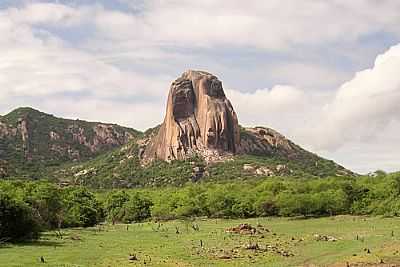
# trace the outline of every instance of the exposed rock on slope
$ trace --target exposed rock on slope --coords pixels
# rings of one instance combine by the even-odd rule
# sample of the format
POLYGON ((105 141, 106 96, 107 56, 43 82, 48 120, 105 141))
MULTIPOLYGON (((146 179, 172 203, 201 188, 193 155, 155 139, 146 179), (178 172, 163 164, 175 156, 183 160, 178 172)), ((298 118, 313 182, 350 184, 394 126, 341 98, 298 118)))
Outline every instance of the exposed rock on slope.
MULTIPOLYGON (((8 164, 17 169, 23 169, 28 166, 33 166, 36 168, 43 166, 56 165, 63 162, 71 161, 84 160, 92 157, 102 152, 124 145, 130 140, 142 134, 132 129, 112 124, 63 119, 29 108, 19 108, 0 118, 0 161, 4 161, 2 165, 8 164), (29 162, 34 163, 30 165, 29 162)), ((29 174, 32 170, 27 170, 29 174)))
POLYGON ((196 154, 202 155, 206 160, 214 156, 223 155, 224 153, 233 154, 238 151, 240 144, 240 130, 236 114, 230 102, 226 97, 222 87, 222 83, 213 75, 206 72, 189 70, 182 74, 183 75, 172 83, 169 94, 165 119, 156 136, 152 138, 145 151, 143 157, 145 161, 150 161, 156 158, 163 160, 185 159, 196 154))
POLYGON ((255 127, 253 128, 244 128, 242 131, 241 138, 240 153, 245 154, 250 154, 263 156, 274 155, 289 159, 295 159, 300 157, 304 154, 311 154, 292 142, 284 136, 272 129, 264 127, 255 127))

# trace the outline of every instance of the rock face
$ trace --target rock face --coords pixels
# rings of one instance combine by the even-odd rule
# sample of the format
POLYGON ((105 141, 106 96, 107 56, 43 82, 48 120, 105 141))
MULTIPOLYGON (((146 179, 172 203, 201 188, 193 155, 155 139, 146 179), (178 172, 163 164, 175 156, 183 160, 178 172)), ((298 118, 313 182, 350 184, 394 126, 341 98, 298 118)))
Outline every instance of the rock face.
POLYGON ((159 159, 168 161, 176 159, 184 159, 197 154, 201 155, 207 160, 237 153, 240 148, 240 131, 237 116, 230 102, 225 95, 221 81, 215 76, 207 72, 190 70, 185 72, 177 79, 171 85, 167 103, 167 107, 165 119, 158 132, 150 141, 144 151, 142 156, 145 161, 150 161, 154 159, 159 159))
POLYGON ((0 160, 0 178, 3 178, 8 176, 8 163, 4 160, 0 160))
POLYGON ((311 154, 295 144, 288 139, 284 136, 276 131, 272 129, 264 127, 255 127, 253 128, 245 128, 242 130, 240 150, 240 154, 267 155, 278 155, 284 158, 291 159, 295 159, 304 154, 311 154))

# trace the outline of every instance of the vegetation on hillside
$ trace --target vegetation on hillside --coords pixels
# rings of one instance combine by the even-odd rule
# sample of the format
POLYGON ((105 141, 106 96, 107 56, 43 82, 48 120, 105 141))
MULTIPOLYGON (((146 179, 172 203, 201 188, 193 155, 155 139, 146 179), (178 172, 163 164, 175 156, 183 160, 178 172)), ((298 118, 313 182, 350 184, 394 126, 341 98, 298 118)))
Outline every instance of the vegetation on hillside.
POLYGON ((136 142, 131 142, 121 148, 102 154, 95 158, 80 164, 67 164, 50 172, 45 176, 55 181, 61 181, 76 185, 83 185, 94 188, 130 188, 172 186, 182 186, 189 182, 217 182, 233 180, 238 181, 263 179, 267 176, 276 177, 313 178, 331 177, 341 175, 345 176, 354 175, 332 161, 324 159, 307 152, 302 159, 290 160, 278 155, 238 155, 229 160, 207 164, 199 157, 195 157, 185 160, 177 160, 170 162, 154 161, 147 165, 143 166, 139 157, 139 148, 136 142), (257 170, 264 170, 260 173, 256 173, 257 170))
MULTIPOLYGON (((5 165, 7 162, 8 177, 14 177, 36 179, 40 179, 47 176, 49 168, 60 166, 63 163, 75 161, 85 161, 113 148, 115 148, 115 145, 104 144, 97 152, 92 150, 82 141, 91 142, 95 134, 95 127, 102 123, 78 120, 62 119, 49 114, 44 113, 31 108, 19 108, 6 115, 0 117, 0 121, 10 129, 8 133, 3 136, 0 131, 0 159, 5 165), (24 133, 26 136, 26 141, 21 137, 24 133), (14 135, 9 133, 14 131, 14 135)), ((113 124, 106 124, 113 127, 114 131, 122 136, 127 132, 134 137, 140 137, 142 133, 133 129, 128 128, 113 124)))
MULTIPOLYGON (((182 161, 173 161, 169 163, 157 160, 143 166, 140 158, 145 140, 139 138, 151 138, 161 126, 157 126, 142 133, 135 130, 112 124, 105 124, 75 120, 62 119, 30 108, 19 108, 0 118, 0 178, 12 179, 47 180, 53 181, 63 185, 72 185, 87 186, 93 188, 131 188, 173 186, 182 186, 189 182, 205 181, 203 182, 237 180, 260 180, 267 176, 280 177, 310 178, 354 175, 350 172, 332 161, 327 160, 305 150, 290 142, 297 152, 288 156, 278 147, 271 145, 268 149, 256 148, 251 154, 237 155, 228 160, 205 164, 200 156, 182 161), (124 137, 127 133, 133 138, 127 143, 124 137), (100 133, 95 129, 100 124, 100 133), (93 140, 94 136, 104 136, 93 140), (109 132, 107 127, 111 127, 113 131, 109 132), (123 138, 122 142, 117 138, 123 138)), ((256 138, 242 127, 241 132, 242 138, 249 139, 256 138)), ((251 144, 257 147, 257 140, 251 144)))

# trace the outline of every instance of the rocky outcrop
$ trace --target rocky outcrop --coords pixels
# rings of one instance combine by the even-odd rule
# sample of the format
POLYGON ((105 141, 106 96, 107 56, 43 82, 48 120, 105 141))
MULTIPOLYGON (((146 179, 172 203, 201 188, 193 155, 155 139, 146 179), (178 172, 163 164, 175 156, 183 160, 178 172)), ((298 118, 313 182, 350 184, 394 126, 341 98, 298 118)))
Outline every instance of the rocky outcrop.
POLYGON ((3 160, 0 160, 0 178, 3 178, 8 176, 8 171, 9 167, 7 161, 3 160))
POLYGON ((14 128, 8 125, 7 124, 0 121, 0 138, 6 138, 11 136, 15 136, 17 132, 16 128, 14 128))
MULTIPOLYGON (((92 127, 89 131, 84 128, 78 125, 74 124, 70 125, 67 130, 72 135, 73 141, 85 146, 93 153, 103 150, 108 149, 126 144, 126 143, 135 136, 133 134, 127 131, 118 131, 113 125, 103 124, 99 123, 92 127), (88 133, 90 131, 94 133, 88 133)), ((56 136, 60 136, 56 132, 56 136)), ((52 136, 55 136, 53 131, 52 136)))
POLYGON ((163 123, 157 133, 150 141, 147 145, 143 154, 144 161, 150 161, 154 159, 159 159, 168 161, 176 159, 184 159, 196 155, 200 155, 207 160, 216 160, 219 158, 237 153, 240 146, 240 130, 236 114, 230 102, 225 95, 221 81, 215 76, 207 72, 190 70, 185 72, 181 76, 173 82, 170 88, 167 104, 166 115, 163 123))
POLYGON ((32 159, 30 151, 30 134, 29 123, 27 118, 20 118, 18 121, 17 128, 17 132, 20 134, 22 142, 22 148, 24 152, 25 159, 30 160, 32 159))
POLYGON ((264 127, 255 127, 253 128, 243 128, 241 135, 240 147, 239 152, 242 154, 267 155, 278 155, 288 159, 294 159, 304 153, 309 153, 297 145, 292 142, 284 136, 272 129, 264 127))
POLYGON ((92 146, 91 147, 92 151, 97 151, 99 145, 102 146, 114 147, 119 146, 125 144, 134 137, 133 134, 126 131, 125 132, 121 132, 117 131, 113 125, 101 124, 97 124, 93 129, 95 135, 92 142, 92 146))
MULTIPOLYGON (((129 128, 122 127, 118 125, 93 122, 88 122, 80 120, 71 120, 59 118, 53 116, 30 108, 19 108, 4 116, 0 116, 0 160, 7 160, 11 167, 16 169, 29 162, 30 166, 36 166, 32 162, 46 166, 48 164, 52 166, 65 162, 83 160, 91 158, 103 152, 122 146, 140 135, 141 133, 129 128)), ((6 172, 3 166, 0 175, 3 176, 11 172, 6 172)))
POLYGON ((244 164, 243 166, 243 170, 247 173, 248 173, 261 176, 278 176, 283 175, 291 173, 290 172, 289 168, 285 165, 281 164, 279 164, 275 166, 256 166, 252 164, 244 164))

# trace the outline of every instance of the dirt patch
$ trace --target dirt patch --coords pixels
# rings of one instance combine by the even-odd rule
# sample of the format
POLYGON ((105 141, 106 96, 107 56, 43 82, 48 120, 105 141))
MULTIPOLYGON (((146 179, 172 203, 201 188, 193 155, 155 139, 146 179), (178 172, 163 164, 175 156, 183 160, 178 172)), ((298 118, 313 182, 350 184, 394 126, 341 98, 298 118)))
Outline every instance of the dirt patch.
POLYGON ((321 241, 334 242, 338 241, 338 238, 331 236, 325 235, 315 234, 314 237, 316 241, 321 241))
POLYGON ((256 229, 258 228, 251 226, 250 224, 244 223, 246 224, 241 224, 236 227, 228 228, 224 231, 227 233, 233 233, 237 234, 248 235, 261 234, 265 229, 260 227, 260 229, 256 229))
POLYGON ((396 264, 377 263, 351 263, 349 264, 345 263, 343 264, 330 266, 333 267, 345 267, 343 266, 350 267, 400 267, 400 265, 396 264))

